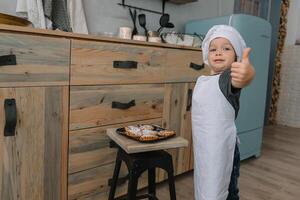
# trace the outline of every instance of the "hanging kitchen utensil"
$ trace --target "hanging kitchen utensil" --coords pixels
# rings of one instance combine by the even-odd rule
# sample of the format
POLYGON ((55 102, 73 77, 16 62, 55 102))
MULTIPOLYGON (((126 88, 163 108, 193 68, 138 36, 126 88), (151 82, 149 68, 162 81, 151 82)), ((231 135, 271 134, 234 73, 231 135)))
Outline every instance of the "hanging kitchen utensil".
POLYGON ((133 24, 134 27, 132 33, 132 39, 133 37, 133 36, 138 34, 138 31, 136 25, 136 19, 137 15, 136 17, 137 13, 135 9, 133 13, 130 7, 129 9, 130 14, 133 24))
POLYGON ((157 31, 159 34, 161 30, 166 26, 169 21, 170 16, 168 15, 170 14, 163 14, 160 18, 159 25, 160 23, 160 26, 158 30, 157 31))
POLYGON ((148 41, 148 31, 146 27, 146 15, 144 14, 139 14, 138 17, 140 26, 144 29, 145 33, 145 35, 147 38, 148 41))
POLYGON ((170 22, 168 22, 165 26, 165 28, 174 28, 174 24, 170 22))
POLYGON ((170 22, 169 23, 170 18, 169 14, 163 14, 160 19, 160 27, 157 31, 159 34, 163 29, 164 28, 174 28, 174 24, 170 22))

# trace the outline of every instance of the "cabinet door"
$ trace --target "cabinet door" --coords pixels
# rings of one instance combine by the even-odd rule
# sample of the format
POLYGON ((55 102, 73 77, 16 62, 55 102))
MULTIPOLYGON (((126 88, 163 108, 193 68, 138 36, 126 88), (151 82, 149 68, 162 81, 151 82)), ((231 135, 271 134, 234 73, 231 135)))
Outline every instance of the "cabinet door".
MULTIPOLYGON (((163 124, 165 128, 175 130, 177 136, 181 136, 189 141, 189 144, 187 148, 172 149, 168 151, 172 154, 175 173, 177 175, 185 172, 191 169, 191 149, 192 145, 191 136, 191 114, 190 110, 191 108, 191 104, 192 90, 194 83, 176 83, 172 84, 166 84, 166 88, 164 108, 163 124)), ((161 180, 161 177, 158 178, 161 180)))
POLYGON ((68 87, 34 87, 30 88, 4 88, 0 89, 0 199, 11 200, 50 200, 66 199, 67 162, 67 131, 68 87), (6 125, 7 128, 13 120, 14 114, 16 121, 15 131, 12 131, 12 136, 5 136, 10 132, 4 130, 6 125), (15 100, 15 106, 12 104, 15 100))

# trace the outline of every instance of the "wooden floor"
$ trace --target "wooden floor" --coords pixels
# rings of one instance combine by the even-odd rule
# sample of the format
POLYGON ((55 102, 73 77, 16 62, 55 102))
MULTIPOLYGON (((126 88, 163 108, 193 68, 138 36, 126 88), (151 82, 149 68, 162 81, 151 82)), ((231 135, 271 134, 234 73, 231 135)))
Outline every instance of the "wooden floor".
MULTIPOLYGON (((281 126, 267 126, 264 130, 263 147, 261 156, 258 158, 251 158, 241 162, 241 175, 239 180, 240 194, 240 200, 300 200, 300 128, 293 128, 281 126)), ((194 200, 193 181, 193 171, 176 178, 176 188, 177 200, 194 200)), ((157 190, 159 200, 169 200, 169 192, 167 184, 163 183, 158 186, 158 192, 157 190)))

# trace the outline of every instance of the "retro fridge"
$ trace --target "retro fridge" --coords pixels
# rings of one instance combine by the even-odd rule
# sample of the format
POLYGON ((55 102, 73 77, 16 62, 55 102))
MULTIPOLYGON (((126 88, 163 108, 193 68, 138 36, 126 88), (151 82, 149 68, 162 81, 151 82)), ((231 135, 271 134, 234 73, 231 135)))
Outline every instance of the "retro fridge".
POLYGON ((256 70, 256 76, 251 85, 243 89, 241 93, 240 104, 240 110, 236 122, 238 134, 240 141, 240 147, 241 159, 244 159, 253 156, 259 157, 261 150, 263 129, 267 89, 268 74, 271 39, 271 26, 269 22, 261 18, 253 16, 241 14, 232 14, 234 15, 207 19, 195 20, 188 22, 185 26, 185 33, 195 33, 205 35, 210 28, 214 25, 221 24, 226 24, 235 27, 241 34, 245 40, 248 47, 252 48, 250 55, 250 59, 256 70))

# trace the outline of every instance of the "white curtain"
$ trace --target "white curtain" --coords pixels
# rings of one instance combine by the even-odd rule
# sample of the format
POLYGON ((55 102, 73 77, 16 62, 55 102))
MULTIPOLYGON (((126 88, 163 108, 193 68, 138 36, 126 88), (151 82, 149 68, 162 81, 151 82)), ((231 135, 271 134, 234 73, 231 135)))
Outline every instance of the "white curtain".
MULTIPOLYGON (((44 16, 43 4, 42 0, 17 0, 16 12, 18 16, 25 18, 26 18, 30 21, 31 21, 35 28, 40 28, 44 29, 48 28, 52 29, 52 24, 50 20, 44 16)), ((88 30, 86 20, 83 4, 82 0, 68 0, 68 13, 70 20, 71 27, 73 32, 78 33, 88 34, 88 30)))
POLYGON ((88 34, 88 30, 86 20, 84 9, 83 5, 82 0, 68 0, 68 7, 70 19, 71 29, 72 27, 73 32, 78 33, 88 34))
POLYGON ((46 23, 46 19, 44 15, 42 0, 17 0, 16 12, 18 16, 25 18, 26 18, 30 21, 31 21, 35 28, 40 28, 44 29, 47 27, 47 23, 49 27, 49 22, 47 22, 46 23))

